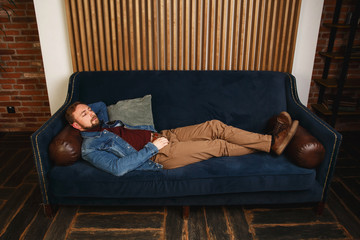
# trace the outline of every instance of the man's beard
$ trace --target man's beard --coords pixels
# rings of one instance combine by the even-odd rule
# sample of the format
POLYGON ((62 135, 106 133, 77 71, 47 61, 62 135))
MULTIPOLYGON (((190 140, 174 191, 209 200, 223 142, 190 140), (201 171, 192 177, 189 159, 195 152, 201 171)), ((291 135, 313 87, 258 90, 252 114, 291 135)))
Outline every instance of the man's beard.
POLYGON ((78 123, 81 127, 82 128, 85 130, 88 130, 99 127, 100 125, 100 121, 97 117, 96 119, 98 120, 94 122, 94 121, 91 122, 91 126, 85 126, 79 123, 78 123))

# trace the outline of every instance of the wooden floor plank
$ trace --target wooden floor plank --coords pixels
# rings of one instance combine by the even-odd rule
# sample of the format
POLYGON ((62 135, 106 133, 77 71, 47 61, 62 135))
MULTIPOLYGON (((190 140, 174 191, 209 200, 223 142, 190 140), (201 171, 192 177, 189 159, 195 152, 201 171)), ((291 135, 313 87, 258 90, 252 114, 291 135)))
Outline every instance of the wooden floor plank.
POLYGON ((67 239, 68 240, 87 240, 91 239, 102 240, 118 240, 122 239, 131 240, 157 240, 161 239, 161 231, 146 230, 144 231, 134 231, 126 230, 122 231, 71 231, 67 239))
POLYGON ((244 212, 241 206, 227 206, 226 208, 229 220, 230 227, 232 228, 232 231, 234 235, 234 239, 250 240, 252 239, 252 235, 249 231, 249 226, 246 220, 244 212))
POLYGON ((360 134, 358 133, 353 132, 350 132, 346 133, 341 133, 343 134, 343 138, 342 149, 352 156, 355 159, 359 160, 358 156, 360 155, 359 142, 360 142, 359 137, 360 134))
POLYGON ((334 222, 336 221, 326 208, 321 216, 317 215, 312 208, 291 208, 293 209, 285 208, 277 208, 279 209, 263 210, 252 210, 253 217, 252 224, 278 224, 301 223, 324 222, 334 222))
POLYGON ((30 139, 31 132, 10 132, 12 133, 7 133, 3 135, 0 139, 0 149, 15 149, 24 148, 29 149, 31 148, 31 144, 30 139))
POLYGON ((205 216, 203 207, 202 207, 195 206, 190 208, 190 213, 188 223, 188 235, 189 239, 199 240, 208 239, 207 229, 205 216))
POLYGON ((342 178, 356 177, 359 176, 360 168, 360 167, 343 167, 341 168, 337 168, 335 172, 334 176, 342 178))
POLYGON ((78 207, 61 207, 57 213, 45 236, 43 240, 55 240, 53 239, 61 240, 66 239, 69 229, 74 217, 77 212, 78 207))
POLYGON ((138 213, 140 214, 131 214, 127 213, 125 214, 84 214, 78 215, 75 221, 74 228, 92 228, 105 229, 109 228, 128 229, 145 229, 149 228, 154 229, 159 229, 163 226, 164 216, 163 214, 154 213, 148 214, 138 213), (131 219, 131 221, 128 220, 131 219))
POLYGON ((1 237, 3 239, 20 239, 20 237, 25 231, 30 223, 31 223, 37 212, 40 208, 39 202, 41 201, 40 190, 41 189, 35 189, 27 200, 23 206, 9 224, 5 232, 1 237))
POLYGON ((24 180, 25 183, 32 183, 37 184, 39 182, 39 178, 37 172, 35 170, 31 170, 33 171, 30 171, 27 175, 24 180))
POLYGON ((336 164, 337 169, 335 170, 337 171, 341 168, 352 168, 358 165, 358 159, 353 159, 349 157, 351 156, 349 156, 342 158, 338 158, 336 164))
MULTIPOLYGON (((332 189, 336 194, 336 195, 340 197, 342 201, 354 215, 360 217, 360 201, 339 182, 338 181, 334 181, 332 184, 332 189)), ((358 221, 360 225, 360 218, 358 221)))
POLYGON ((43 239, 48 229, 51 224, 53 219, 49 218, 44 214, 43 207, 41 206, 40 205, 35 215, 33 220, 25 231, 22 236, 22 239, 27 240, 36 240, 43 239))
POLYGON ((11 177, 12 174, 22 165, 25 160, 26 156, 30 153, 29 152, 28 150, 21 149, 16 151, 11 160, 7 162, 5 166, 0 170, 0 185, 3 185, 7 179, 11 177))
POLYGON ((1 148, 2 149, 6 149, 15 150, 20 148, 29 150, 31 149, 31 145, 30 141, 25 140, 25 141, 20 140, 16 139, 12 139, 5 142, 0 142, 1 148))
POLYGON ((3 206, 1 209, 0 214, 0 237, 6 230, 6 229, 23 205, 27 200, 30 194, 33 190, 34 189, 34 185, 30 184, 23 184, 20 188, 11 195, 7 201, 3 206))
POLYGON ((181 240, 182 238, 182 233, 184 221, 182 218, 182 207, 167 207, 167 213, 165 221, 165 239, 168 240, 181 240))
POLYGON ((224 240, 231 239, 227 226, 223 210, 221 207, 205 207, 206 221, 208 230, 209 238, 212 239, 217 239, 224 240))
POLYGON ((349 239, 349 237, 338 224, 313 224, 311 225, 279 226, 269 226, 259 227, 255 229, 256 233, 256 239, 263 240, 280 240, 285 239, 283 240, 294 239, 334 239, 332 240, 338 239, 340 240, 349 239))
POLYGON ((16 187, 22 183, 24 179, 33 168, 35 163, 34 162, 30 153, 31 152, 29 152, 24 159, 24 160, 21 165, 14 173, 3 185, 3 186, 8 187, 16 187))
POLYGON ((333 191, 330 191, 330 193, 328 199, 328 205, 330 209, 336 216, 338 220, 347 230, 354 238, 355 239, 360 239, 360 226, 358 222, 358 217, 356 217, 351 213, 349 212, 348 207, 343 205, 340 200, 338 196, 335 195, 333 191))
MULTIPOLYGON (((0 148, 0 170, 3 165, 2 162, 8 159, 6 157, 5 155, 5 151, 4 150, 0 148)), ((12 153, 8 152, 8 155, 12 153)))
POLYGON ((342 181, 350 190, 355 196, 358 199, 360 199, 360 176, 357 178, 350 178, 342 179, 342 181))
POLYGON ((9 149, 1 149, 1 152, 2 154, 0 158, 0 171, 6 166, 8 162, 13 161, 13 159, 16 159, 15 154, 18 153, 18 149, 14 151, 15 150, 9 149))
POLYGON ((115 213, 117 212, 122 213, 131 212, 129 213, 134 213, 138 212, 142 213, 146 212, 147 213, 164 213, 164 207, 160 206, 80 206, 79 209, 79 214, 86 213, 115 213))
POLYGON ((16 188, 0 187, 0 199, 5 200, 7 200, 16 189, 16 188))

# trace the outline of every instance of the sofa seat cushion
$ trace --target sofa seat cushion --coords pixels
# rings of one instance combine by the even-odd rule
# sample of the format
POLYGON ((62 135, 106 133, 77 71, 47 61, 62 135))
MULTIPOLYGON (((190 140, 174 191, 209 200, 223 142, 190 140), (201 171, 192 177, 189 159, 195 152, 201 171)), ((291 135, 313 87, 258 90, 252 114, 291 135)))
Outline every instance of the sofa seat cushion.
POLYGON ((180 168, 171 170, 151 171, 134 171, 120 177, 117 177, 95 168, 84 161, 79 161, 70 166, 57 166, 53 167, 49 174, 50 185, 49 190, 54 196, 61 197, 89 197, 118 198, 150 198, 203 195, 215 194, 249 192, 284 191, 296 191, 309 189, 316 183, 315 178, 316 173, 314 169, 307 169, 296 166, 286 159, 284 155, 280 156, 274 156, 270 154, 262 153, 257 153, 248 155, 236 157, 228 157, 214 158, 180 168))

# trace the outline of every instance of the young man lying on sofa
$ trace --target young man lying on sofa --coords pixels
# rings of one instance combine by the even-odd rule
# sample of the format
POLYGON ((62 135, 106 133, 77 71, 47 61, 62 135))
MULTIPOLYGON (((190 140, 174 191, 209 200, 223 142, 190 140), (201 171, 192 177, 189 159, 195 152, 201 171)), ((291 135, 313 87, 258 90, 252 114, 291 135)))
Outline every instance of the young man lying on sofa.
POLYGON ((258 151, 268 152, 273 151, 280 156, 296 132, 299 122, 291 119, 290 115, 286 112, 282 112, 277 116, 275 125, 270 135, 266 135, 250 132, 227 125, 217 120, 208 121, 201 124, 162 131, 158 133, 150 126, 130 126, 118 121, 103 124, 93 110, 87 105, 76 101, 68 108, 65 116, 70 125, 79 130, 83 138, 82 149, 82 158, 96 167, 117 176, 123 175, 133 170, 142 170, 171 169, 181 167, 214 157, 227 156, 238 156, 252 153, 258 151))

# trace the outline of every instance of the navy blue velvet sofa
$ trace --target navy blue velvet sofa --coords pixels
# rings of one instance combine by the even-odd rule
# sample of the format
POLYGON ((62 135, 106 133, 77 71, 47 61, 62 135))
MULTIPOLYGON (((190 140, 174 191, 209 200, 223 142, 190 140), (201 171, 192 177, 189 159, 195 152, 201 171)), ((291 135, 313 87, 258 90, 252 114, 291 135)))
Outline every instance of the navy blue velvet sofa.
POLYGON ((44 205, 159 205, 168 206, 264 204, 324 202, 328 193, 342 136, 331 127, 312 113, 298 99, 295 77, 288 73, 257 71, 117 71, 113 72, 76 72, 70 77, 67 97, 62 107, 39 129, 31 137, 44 205), (294 119, 299 120, 300 125, 320 141, 325 148, 325 159, 317 168, 309 169, 296 166, 284 154, 280 156, 264 153, 258 153, 237 157, 226 157, 216 158, 172 170, 148 171, 133 171, 121 177, 114 176, 95 168, 83 160, 69 166, 55 166, 49 158, 48 148, 51 141, 65 126, 64 112, 69 105, 76 101, 91 103, 102 101, 107 105, 115 104, 119 100, 143 97, 148 94, 152 94, 152 108, 155 127, 158 131, 199 123, 213 119, 217 119, 234 126, 250 131, 262 133, 270 117, 283 111, 288 111, 294 119))

